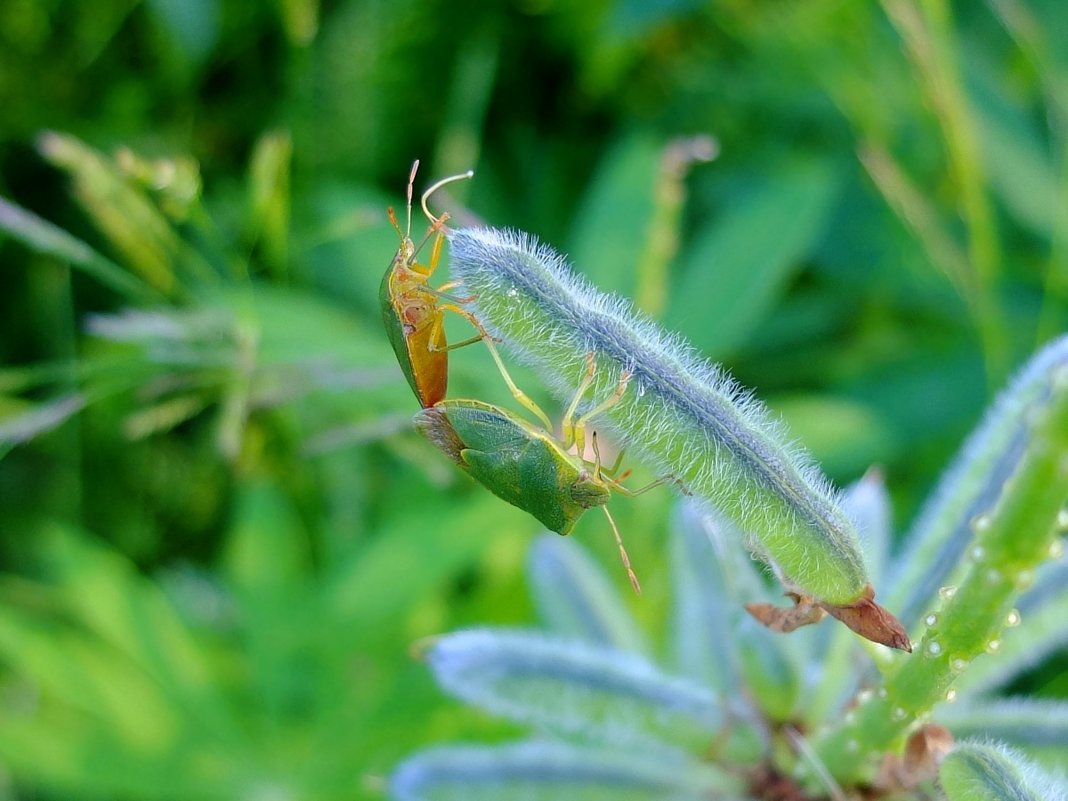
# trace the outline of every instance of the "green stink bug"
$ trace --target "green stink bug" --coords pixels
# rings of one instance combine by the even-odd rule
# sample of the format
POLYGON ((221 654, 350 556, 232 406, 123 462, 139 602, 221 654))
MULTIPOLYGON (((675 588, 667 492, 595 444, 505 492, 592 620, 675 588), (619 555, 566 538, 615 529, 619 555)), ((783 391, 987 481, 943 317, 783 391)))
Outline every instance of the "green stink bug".
POLYGON ((448 351, 480 340, 484 342, 514 397, 549 426, 548 417, 513 383, 491 339, 475 316, 459 305, 465 301, 445 294, 458 283, 449 282, 436 289, 429 286, 429 279, 439 264, 447 213, 437 218, 427 208, 428 197, 448 183, 472 177, 471 171, 439 180, 422 194, 421 206, 430 223, 424 241, 417 247, 411 238, 411 214, 414 182, 419 163, 418 159, 412 164, 407 187, 407 226, 402 230, 392 208, 388 210, 389 218, 400 239, 399 247, 380 285, 379 299, 385 330, 402 371, 421 406, 430 407, 445 398, 448 378, 448 351), (447 345, 443 319, 446 311, 451 311, 465 318, 479 332, 476 336, 452 345, 447 345), (428 264, 424 265, 417 261, 417 254, 430 238, 434 239, 428 264))
POLYGON ((497 406, 476 400, 456 399, 444 400, 415 414, 415 426, 421 434, 476 480, 503 500, 531 514, 549 529, 563 535, 570 534, 579 518, 589 509, 599 507, 603 509, 614 534, 624 566, 636 592, 640 592, 640 586, 615 523, 606 505, 613 490, 630 496, 639 494, 668 480, 662 479, 638 490, 626 489, 615 476, 622 457, 610 468, 602 467, 594 433, 592 443, 595 460, 591 462, 582 457, 586 426, 592 418, 619 402, 626 388, 630 376, 623 374, 614 394, 576 420, 572 420, 576 408, 592 382, 594 365, 592 354, 588 357, 588 371, 565 415, 562 425, 564 437, 562 442, 549 429, 542 429, 497 406), (570 445, 576 445, 579 456, 568 451, 570 445))

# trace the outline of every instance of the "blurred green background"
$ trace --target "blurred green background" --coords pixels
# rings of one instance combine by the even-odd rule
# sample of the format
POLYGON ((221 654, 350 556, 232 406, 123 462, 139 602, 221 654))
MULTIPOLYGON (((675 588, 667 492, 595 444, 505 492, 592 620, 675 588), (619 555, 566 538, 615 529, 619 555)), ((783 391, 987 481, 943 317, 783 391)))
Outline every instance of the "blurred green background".
MULTIPOLYGON (((877 463, 886 472, 901 530, 1011 369, 1064 326, 1068 315, 1068 39, 1059 0, 960 2, 593 0, 452 1, 6 0, 0 6, 0 361, 0 799, 344 799, 376 796, 391 765, 420 744, 504 734, 502 727, 444 701, 409 650, 416 639, 464 625, 530 623, 522 567, 537 523, 478 489, 410 430, 415 405, 381 330, 376 289, 398 243, 384 210, 400 205, 412 158, 424 160, 416 191, 437 177, 473 167, 477 176, 434 202, 460 220, 523 228, 566 252, 598 285, 630 296, 769 401, 840 485, 877 463)), ((670 492, 612 502, 646 592, 632 606, 654 635, 670 598, 662 548, 670 492)), ((510 402, 483 349, 472 346, 452 356, 452 395, 510 402)), ((611 566, 617 558, 605 521, 592 514, 575 533, 611 566)), ((531 374, 516 369, 518 383, 559 414, 531 374)))

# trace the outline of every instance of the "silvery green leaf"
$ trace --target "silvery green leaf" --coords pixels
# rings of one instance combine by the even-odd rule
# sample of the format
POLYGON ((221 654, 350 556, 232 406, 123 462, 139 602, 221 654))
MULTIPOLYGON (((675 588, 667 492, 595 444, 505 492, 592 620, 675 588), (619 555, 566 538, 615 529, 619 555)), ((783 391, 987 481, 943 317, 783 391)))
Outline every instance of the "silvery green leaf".
POLYGON ((785 722, 792 719, 799 701, 802 677, 796 650, 786 646, 799 632, 784 634, 773 632, 750 617, 741 621, 734 634, 737 641, 743 674, 743 680, 765 715, 774 722, 785 722))
POLYGON ((860 479, 847 487, 843 493, 842 504, 846 512, 856 522, 861 544, 861 548, 873 585, 880 586, 889 558, 890 544, 892 537, 892 512, 883 472, 873 467, 860 479))
POLYGON ((528 632, 480 629, 449 634, 433 642, 426 656, 441 686, 452 695, 498 716, 562 734, 619 744, 632 744, 646 747, 695 746, 708 742, 725 725, 728 715, 722 704, 709 691, 689 681, 665 675, 653 665, 637 655, 528 632))
MULTIPOLYGON (((1060 559, 1059 560, 1046 562, 1035 571, 1035 582, 1021 597, 1019 601, 1019 608, 1021 612, 1031 615, 1042 610, 1047 604, 1054 603, 1063 595, 1068 587, 1068 560, 1060 559)), ((1058 547, 1063 549, 1063 541, 1058 547)))
POLYGON ((711 801, 744 797, 738 780, 724 775, 709 766, 684 757, 674 758, 633 752, 581 747, 550 741, 528 741, 499 747, 479 746, 453 746, 428 749, 402 763, 390 779, 390 795, 399 801, 555 801, 566 798, 570 801, 711 801))
POLYGON ((728 522, 693 501, 682 501, 676 509, 671 547, 676 588, 675 643, 678 662, 686 674, 717 689, 722 695, 733 696, 744 685, 765 714, 776 720, 787 720, 796 707, 800 688, 800 667, 815 630, 800 630, 786 634, 776 634, 757 625, 744 610, 744 603, 781 601, 772 594, 758 572, 755 563, 739 544, 739 537, 728 522))
POLYGON ((988 411, 981 424, 969 438, 907 536, 904 549, 895 561, 886 601, 889 608, 896 611, 905 626, 912 629, 935 596, 939 586, 954 582, 953 573, 962 563, 962 555, 973 534, 970 523, 993 505, 1007 479, 1015 470, 1025 450, 1029 413, 1049 397, 1053 376, 1068 363, 1068 335, 1051 342, 1026 365, 988 411))
POLYGON ((627 613, 625 604, 599 566, 576 541, 553 534, 545 534, 537 539, 530 548, 528 563, 532 594, 541 617, 551 631, 559 635, 625 651, 649 654, 648 644, 633 618, 627 613))
POLYGON ((683 674, 722 691, 737 687, 739 669, 734 658, 735 650, 726 646, 732 636, 730 623, 733 618, 716 555, 702 524, 703 514, 695 504, 683 502, 677 505, 672 520, 672 534, 669 542, 674 590, 674 645, 676 662, 683 674))
POLYGON ((1064 782, 1053 780, 1016 752, 1002 745, 967 741, 957 746, 942 762, 939 775, 941 785, 948 801, 1063 801, 1066 797, 1064 782))
POLYGON ((990 736, 1020 745, 1037 746, 1055 746, 1068 751, 1068 701, 1025 697, 984 700, 970 700, 966 703, 945 704, 939 710, 937 719, 959 738, 978 736, 990 736))

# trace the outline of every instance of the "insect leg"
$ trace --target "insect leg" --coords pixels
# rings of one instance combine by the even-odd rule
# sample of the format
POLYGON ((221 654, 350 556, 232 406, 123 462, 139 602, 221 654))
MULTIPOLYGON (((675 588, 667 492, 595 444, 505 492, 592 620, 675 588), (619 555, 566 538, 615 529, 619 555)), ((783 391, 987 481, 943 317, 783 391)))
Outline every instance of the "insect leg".
POLYGON ((477 299, 477 295, 472 295, 461 297, 449 294, 448 291, 463 284, 458 280, 450 280, 436 289, 432 289, 428 288, 429 291, 441 298, 454 303, 463 304, 469 303, 477 299))
MULTIPOLYGON (((614 462, 610 467, 603 471, 606 476, 615 478, 620 469, 625 455, 625 450, 620 450, 614 462)), ((615 480, 623 481, 631 471, 628 469, 624 474, 615 480)), ((596 436, 596 432, 592 435, 595 442, 596 436)))
POLYGON ((590 352, 586 354, 587 366, 587 371, 580 383, 571 402, 566 410, 561 423, 564 443, 564 447, 568 448, 573 444, 578 445, 578 452, 580 456, 584 453, 584 441, 579 443, 578 438, 579 433, 573 420, 575 413, 579 404, 592 383, 595 372, 594 353, 590 352))
POLYGON ((425 266, 416 262, 413 255, 406 267, 412 271, 428 278, 436 270, 439 260, 444 241, 444 235, 442 231, 445 221, 449 218, 446 212, 432 224, 419 244, 412 252, 416 254, 424 247, 431 237, 436 236, 432 249, 429 264, 425 266))
POLYGON ((591 437, 591 447, 595 455, 594 468, 594 475, 615 491, 628 497, 635 497, 664 484, 671 482, 680 483, 671 476, 664 476, 646 485, 635 490, 630 489, 620 482, 629 474, 630 470, 626 471, 623 476, 617 479, 613 476, 618 470, 621 464, 624 452, 620 452, 611 468, 606 470, 602 468, 600 452, 597 443, 597 435, 595 430, 591 437))
POLYGON ((615 491, 628 497, 635 497, 662 485, 677 481, 673 476, 664 476, 637 489, 633 489, 628 488, 615 479, 607 475, 602 475, 602 480, 610 486, 615 491))
POLYGON ((534 414, 543 425, 548 432, 553 430, 552 424, 545 412, 527 395, 515 384, 502 360, 496 347, 493 339, 478 320, 469 311, 453 304, 443 304, 438 309, 452 311, 464 317, 479 331, 479 337, 471 340, 466 343, 459 343, 454 347, 481 339, 486 346, 510 392, 517 401, 534 414))
MULTIPOLYGON (((621 401, 631 376, 630 371, 623 371, 620 376, 616 389, 613 394, 581 416, 572 426, 573 441, 578 445, 580 455, 584 447, 585 438, 584 434, 586 426, 590 420, 610 409, 621 401)), ((565 438, 567 431, 565 429, 565 438)))

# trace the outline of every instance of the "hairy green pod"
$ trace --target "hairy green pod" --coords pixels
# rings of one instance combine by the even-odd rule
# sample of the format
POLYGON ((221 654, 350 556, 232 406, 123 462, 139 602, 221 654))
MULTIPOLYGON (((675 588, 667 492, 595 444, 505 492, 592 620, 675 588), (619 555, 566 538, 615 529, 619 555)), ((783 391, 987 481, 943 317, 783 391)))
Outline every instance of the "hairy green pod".
POLYGON ((940 783, 948 801, 1064 801, 1065 795, 1056 782, 1016 751, 1000 745, 981 742, 967 742, 957 746, 942 762, 939 774, 940 783))
POLYGON ((571 272, 563 257, 523 233, 490 229, 461 229, 450 232, 452 272, 477 299, 473 304, 482 323, 522 360, 536 367, 562 397, 569 397, 585 372, 585 354, 593 352, 598 367, 590 397, 604 397, 613 390, 625 370, 632 378, 623 399, 599 417, 624 445, 662 472, 671 475, 746 533, 749 547, 773 564, 787 587, 836 606, 870 601, 870 589, 853 524, 839 504, 837 495, 805 452, 791 443, 781 424, 771 419, 764 406, 717 367, 702 360, 688 346, 634 311, 626 301, 600 293, 571 272))

